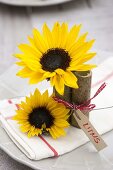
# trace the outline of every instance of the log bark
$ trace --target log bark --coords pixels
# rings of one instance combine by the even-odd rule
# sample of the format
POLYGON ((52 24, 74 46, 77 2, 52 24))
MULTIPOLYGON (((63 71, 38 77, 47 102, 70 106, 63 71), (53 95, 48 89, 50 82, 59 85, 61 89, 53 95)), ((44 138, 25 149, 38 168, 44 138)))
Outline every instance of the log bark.
MULTIPOLYGON (((82 72, 74 72, 74 73, 78 80, 78 84, 79 88, 77 89, 72 89, 72 91, 71 102, 77 105, 83 104, 83 103, 89 99, 90 99, 91 87, 92 72, 90 71, 86 71, 82 72)), ((73 116, 72 114, 70 117, 70 124, 75 127, 80 128, 77 122, 73 116)), ((84 114, 88 117, 89 117, 89 111, 85 111, 87 110, 83 111, 84 114)))
POLYGON ((59 98, 64 100, 68 102, 71 102, 71 88, 67 86, 65 86, 64 92, 63 96, 58 93, 55 89, 54 87, 53 90, 53 91, 56 97, 60 97, 59 98))

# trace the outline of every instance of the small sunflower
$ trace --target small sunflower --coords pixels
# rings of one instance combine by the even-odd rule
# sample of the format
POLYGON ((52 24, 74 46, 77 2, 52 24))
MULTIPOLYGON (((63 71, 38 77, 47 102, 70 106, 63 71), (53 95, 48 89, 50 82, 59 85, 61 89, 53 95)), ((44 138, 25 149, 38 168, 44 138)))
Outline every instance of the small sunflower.
POLYGON ((48 91, 46 91, 41 95, 38 89, 36 89, 33 95, 31 93, 30 97, 26 97, 26 100, 21 102, 20 106, 19 104, 20 109, 15 111, 17 114, 12 118, 17 121, 21 125, 20 127, 21 131, 25 133, 28 133, 28 137, 31 137, 37 135, 37 136, 43 133, 44 132, 49 132, 50 135, 55 139, 61 136, 64 136, 65 134, 64 128, 68 127, 69 125, 69 123, 67 121, 69 114, 68 115, 69 110, 65 108, 65 106, 54 101, 53 96, 50 96, 49 98, 48 91))
POLYGON ((20 71, 19 71, 17 75, 23 78, 30 78, 30 84, 34 84, 39 82, 45 79, 49 79, 52 86, 54 86, 56 90, 59 94, 63 95, 64 91, 64 87, 65 85, 73 88, 78 88, 76 76, 73 73, 73 71, 85 71, 90 70, 95 67, 95 65, 85 64, 84 63, 88 61, 90 59, 95 56, 96 53, 88 52, 89 50, 92 46, 94 42, 94 40, 86 41, 86 39, 87 33, 83 34, 79 36, 81 25, 74 25, 70 30, 69 32, 68 28, 68 24, 64 23, 60 25, 57 21, 54 25, 52 30, 51 31, 45 23, 43 26, 42 35, 37 29, 33 29, 33 37, 28 37, 30 43, 29 45, 25 44, 23 44, 19 45, 19 49, 23 52, 20 54, 16 54, 15 56, 20 59, 20 60, 21 61, 16 63, 24 68, 20 71))

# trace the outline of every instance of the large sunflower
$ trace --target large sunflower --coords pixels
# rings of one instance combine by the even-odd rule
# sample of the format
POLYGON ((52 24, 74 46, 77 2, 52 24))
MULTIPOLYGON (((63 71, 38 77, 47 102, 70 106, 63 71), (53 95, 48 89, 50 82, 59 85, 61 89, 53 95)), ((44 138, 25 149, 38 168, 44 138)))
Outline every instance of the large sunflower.
POLYGON ((68 127, 69 125, 69 123, 67 121, 69 114, 68 115, 69 110, 65 108, 65 106, 56 102, 52 97, 51 95, 49 98, 48 91, 46 91, 41 95, 37 88, 32 96, 32 94, 31 93, 30 97, 26 97, 25 103, 23 100, 19 105, 20 109, 15 111, 17 114, 12 118, 17 121, 18 121, 19 124, 21 124, 20 128, 22 132, 27 133, 28 133, 28 137, 30 137, 41 134, 44 132, 49 132, 50 134, 54 139, 66 134, 65 133, 64 128, 68 127))
POLYGON ((31 84, 40 82, 41 81, 45 79, 49 79, 51 83, 51 85, 55 87, 55 88, 59 94, 63 95, 64 91, 64 85, 74 88, 78 88, 77 81, 77 79, 73 73, 73 71, 85 71, 90 70, 95 67, 95 65, 85 64, 83 64, 93 57, 96 53, 90 53, 92 52, 87 53, 92 46, 95 40, 87 41, 86 40, 87 33, 83 34, 84 35, 79 36, 81 25, 74 25, 70 30, 69 32, 68 28, 68 24, 64 23, 60 25, 57 21, 54 25, 52 30, 51 31, 45 23, 43 26, 43 33, 41 34, 37 29, 33 29, 33 37, 28 37, 30 43, 29 45, 25 44, 23 44, 19 45, 19 49, 24 53, 20 54, 16 54, 16 57, 20 59, 21 61, 16 63, 24 68, 20 71, 19 71, 17 75, 22 77, 25 78, 30 78, 30 82, 31 84))

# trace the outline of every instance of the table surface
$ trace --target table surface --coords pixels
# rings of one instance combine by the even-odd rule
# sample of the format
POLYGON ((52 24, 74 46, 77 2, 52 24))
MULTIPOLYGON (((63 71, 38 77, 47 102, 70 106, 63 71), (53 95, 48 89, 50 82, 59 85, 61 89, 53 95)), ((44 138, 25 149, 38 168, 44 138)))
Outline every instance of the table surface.
MULTIPOLYGON (((17 45, 22 42, 26 42, 26 37, 31 34, 32 27, 38 27, 40 30, 43 22, 47 22, 50 26, 56 21, 64 22, 63 21, 68 22, 70 26, 76 23, 83 23, 83 31, 89 31, 89 37, 97 39, 95 44, 94 48, 98 50, 103 50, 109 52, 113 52, 113 0, 77 0, 73 0, 73 1, 63 5, 52 6, 46 7, 17 7, 0 4, 0 58, 1 56, 0 65, 0 75, 4 72, 14 63, 16 59, 11 55, 17 51, 17 45)), ((11 158, 0 149, 0 170, 22 170, 26 169, 30 170, 31 169, 18 163, 11 158)), ((110 150, 107 154, 109 159, 106 160, 103 158, 98 158, 98 160, 96 155, 92 155, 92 159, 90 158, 91 162, 94 156, 95 162, 97 158, 97 163, 100 163, 103 159, 104 161, 102 170, 113 170, 113 159, 110 161, 111 157, 110 150), (110 166, 105 166, 108 165, 110 166)), ((79 165, 77 169, 82 170, 79 165)), ((86 149, 83 146, 82 149, 86 149)), ((63 167, 59 168, 63 170, 63 167)), ((111 140, 112 138, 107 137, 111 140)), ((92 165, 92 170, 94 169, 92 165)), ((89 168, 86 170, 90 170, 89 168)), ((96 168, 100 170, 102 169, 96 168)))

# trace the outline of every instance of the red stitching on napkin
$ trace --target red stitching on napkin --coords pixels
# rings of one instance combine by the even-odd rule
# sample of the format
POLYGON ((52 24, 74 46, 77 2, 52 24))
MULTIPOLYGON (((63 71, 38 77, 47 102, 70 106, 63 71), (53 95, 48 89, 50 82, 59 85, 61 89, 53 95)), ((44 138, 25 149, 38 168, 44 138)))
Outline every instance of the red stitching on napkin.
POLYGON ((15 105, 18 110, 19 110, 19 105, 17 104, 12 103, 14 102, 10 99, 8 99, 8 103, 10 104, 14 104, 15 105))
POLYGON ((12 104, 12 100, 10 99, 8 99, 8 103, 11 104, 12 104))
POLYGON ((45 138, 40 135, 37 135, 41 138, 39 139, 43 139, 42 140, 51 150, 52 151, 53 151, 55 157, 58 157, 58 152, 45 140, 45 138))
POLYGON ((99 81, 92 85, 92 89, 93 88, 104 82, 109 79, 113 76, 113 70, 112 72, 99 81))
POLYGON ((19 105, 17 104, 15 104, 16 107, 19 111, 19 105))

